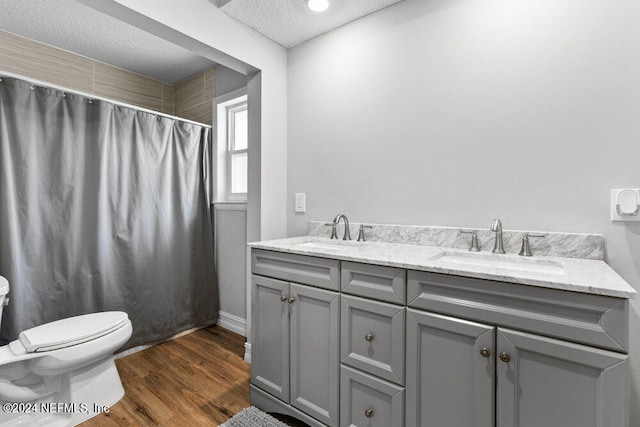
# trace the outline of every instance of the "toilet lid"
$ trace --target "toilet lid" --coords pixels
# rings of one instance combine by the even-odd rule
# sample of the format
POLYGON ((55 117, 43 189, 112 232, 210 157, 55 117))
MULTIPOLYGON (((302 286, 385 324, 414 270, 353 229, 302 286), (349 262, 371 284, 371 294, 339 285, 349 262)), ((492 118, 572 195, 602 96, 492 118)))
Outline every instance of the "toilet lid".
POLYGON ((9 283, 7 279, 5 277, 1 276, 0 277, 0 296, 2 296, 6 295, 9 291, 9 283))
POLYGON ((128 321, 128 317, 127 313, 118 311, 111 311, 82 315, 63 319, 38 326, 24 331, 20 333, 19 340, 28 352, 41 352, 54 350, 71 346, 86 342, 107 334, 121 327, 128 321))

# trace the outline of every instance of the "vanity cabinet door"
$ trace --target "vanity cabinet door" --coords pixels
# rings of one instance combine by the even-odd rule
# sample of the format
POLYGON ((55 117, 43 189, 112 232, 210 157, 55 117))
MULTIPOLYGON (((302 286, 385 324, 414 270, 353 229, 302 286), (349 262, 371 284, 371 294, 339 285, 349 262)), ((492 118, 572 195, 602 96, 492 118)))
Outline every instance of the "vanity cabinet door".
POLYGON ((626 383, 628 356, 609 351, 516 331, 498 329, 497 336, 498 355, 496 363, 497 377, 497 427, 627 427, 627 390, 626 383))
POLYGON ((290 329, 291 384, 290 403, 295 407, 329 426, 337 426, 339 422, 339 338, 340 300, 339 293, 297 284, 290 283, 291 312, 290 329))
POLYGON ((462 426, 493 427, 495 418, 494 410, 495 382, 495 327, 487 325, 411 309, 407 309, 406 402, 406 427, 458 427, 462 426))
POLYGON ((251 382, 263 390, 288 403, 289 396, 289 306, 287 302, 289 294, 289 283, 283 281, 252 275, 252 351, 251 382))

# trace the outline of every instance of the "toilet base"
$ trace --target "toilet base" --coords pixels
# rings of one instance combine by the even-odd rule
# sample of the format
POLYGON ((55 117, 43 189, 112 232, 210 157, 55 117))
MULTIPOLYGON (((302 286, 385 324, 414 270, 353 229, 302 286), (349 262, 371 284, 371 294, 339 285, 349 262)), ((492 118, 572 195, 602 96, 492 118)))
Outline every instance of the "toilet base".
MULTIPOLYGON (((19 426, 30 426, 65 427, 77 425, 95 416, 107 411, 109 407, 118 402, 124 395, 124 389, 112 356, 101 361, 63 375, 60 391, 39 401, 16 404, 18 410, 22 408, 23 412, 7 413, 0 407, 0 427, 19 426), (25 413, 25 409, 31 412, 25 413)), ((0 404, 7 403, 0 400, 0 404)))

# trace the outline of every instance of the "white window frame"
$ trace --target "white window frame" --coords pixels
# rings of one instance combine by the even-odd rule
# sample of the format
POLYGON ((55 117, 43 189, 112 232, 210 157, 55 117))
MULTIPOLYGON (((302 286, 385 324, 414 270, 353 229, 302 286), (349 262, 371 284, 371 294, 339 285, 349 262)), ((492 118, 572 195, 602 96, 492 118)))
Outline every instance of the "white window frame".
POLYGON ((248 111, 248 106, 245 98, 244 100, 231 104, 226 107, 227 125, 227 135, 226 139, 227 143, 227 167, 226 171, 227 177, 227 199, 231 201, 244 200, 248 199, 246 191, 241 193, 232 191, 232 160, 235 154, 236 155, 248 153, 248 147, 243 149, 235 149, 235 113, 242 111, 248 111))
POLYGON ((215 98, 213 102, 213 119, 214 126, 217 126, 216 137, 216 157, 214 174, 215 178, 214 197, 214 202, 242 202, 247 201, 247 193, 231 193, 231 155, 249 151, 248 149, 238 150, 231 150, 233 125, 229 112, 244 108, 248 105, 247 92, 246 87, 215 98))

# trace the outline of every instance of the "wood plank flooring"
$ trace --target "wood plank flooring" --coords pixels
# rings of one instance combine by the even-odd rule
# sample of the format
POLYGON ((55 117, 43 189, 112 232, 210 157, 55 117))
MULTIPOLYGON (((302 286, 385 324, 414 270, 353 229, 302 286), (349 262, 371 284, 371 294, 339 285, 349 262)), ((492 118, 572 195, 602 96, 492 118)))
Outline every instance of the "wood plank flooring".
POLYGON ((98 416, 82 424, 83 427, 151 426, 216 426, 251 404, 249 400, 250 366, 243 359, 245 338, 218 326, 214 326, 188 334, 115 361, 125 389, 125 397, 112 407, 109 412, 98 416))

